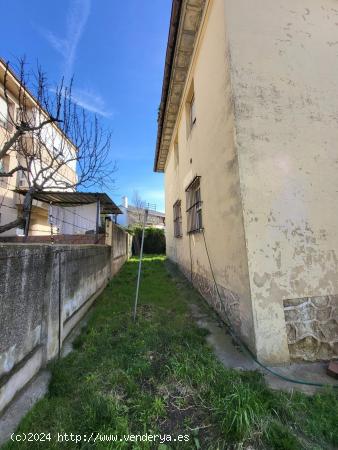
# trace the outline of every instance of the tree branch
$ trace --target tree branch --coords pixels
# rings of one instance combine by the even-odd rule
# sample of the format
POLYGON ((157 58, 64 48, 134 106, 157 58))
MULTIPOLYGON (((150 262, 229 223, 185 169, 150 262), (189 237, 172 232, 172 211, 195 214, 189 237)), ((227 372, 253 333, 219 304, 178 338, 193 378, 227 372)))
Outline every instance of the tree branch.
POLYGON ((4 225, 0 225, 0 234, 5 232, 14 228, 20 227, 24 225, 24 220, 23 218, 19 218, 15 220, 4 225))
POLYGON ((26 173, 28 169, 25 167, 20 165, 14 168, 10 171, 5 173, 1 173, 0 171, 0 178, 3 177, 10 177, 15 173, 18 171, 26 171, 26 173))
MULTIPOLYGON (((25 61, 21 59, 19 74, 19 88, 16 98, 18 105, 17 114, 10 114, 10 122, 13 127, 14 132, 8 131, 0 146, 0 161, 5 155, 16 153, 17 163, 15 167, 0 176, 9 178, 19 171, 23 172, 27 180, 29 189, 24 199, 23 218, 0 227, 0 233, 23 223, 27 223, 34 193, 52 188, 60 190, 69 189, 75 189, 81 185, 85 187, 113 183, 112 175, 115 171, 117 166, 109 158, 111 133, 103 130, 97 117, 89 115, 72 100, 72 91, 73 79, 67 87, 63 81, 53 90, 47 83, 46 77, 39 66, 33 77, 29 77, 25 69, 25 61), (36 86, 29 84, 30 93, 27 88, 27 80, 35 79, 36 86), (32 105, 31 91, 33 95, 33 104, 34 98, 38 101, 32 105), (77 172, 73 173, 75 161, 77 172)), ((8 105, 13 95, 9 88, 11 73, 7 68, 4 80, 4 90, 8 105)))
POLYGON ((17 129, 17 130, 13 135, 13 136, 9 138, 9 140, 5 142, 1 150, 0 151, 0 158, 1 160, 18 140, 23 133, 21 130, 17 129))

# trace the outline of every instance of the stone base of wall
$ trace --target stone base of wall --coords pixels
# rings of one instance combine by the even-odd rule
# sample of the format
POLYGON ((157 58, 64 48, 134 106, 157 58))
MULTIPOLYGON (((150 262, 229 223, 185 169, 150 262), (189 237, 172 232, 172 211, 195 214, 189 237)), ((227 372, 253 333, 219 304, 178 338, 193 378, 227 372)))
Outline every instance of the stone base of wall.
POLYGON ((217 284, 217 290, 214 282, 195 272, 191 275, 190 271, 183 266, 179 265, 180 269, 189 281, 191 281, 194 286, 200 293, 212 308, 215 310, 225 323, 230 322, 236 331, 240 333, 241 326, 240 313, 239 307, 240 303, 239 295, 226 288, 219 284, 217 284))
POLYGON ((293 360, 305 360, 309 361, 324 360, 329 360, 338 357, 338 295, 330 295, 332 296, 311 297, 307 298, 284 300, 284 309, 290 357, 293 360))

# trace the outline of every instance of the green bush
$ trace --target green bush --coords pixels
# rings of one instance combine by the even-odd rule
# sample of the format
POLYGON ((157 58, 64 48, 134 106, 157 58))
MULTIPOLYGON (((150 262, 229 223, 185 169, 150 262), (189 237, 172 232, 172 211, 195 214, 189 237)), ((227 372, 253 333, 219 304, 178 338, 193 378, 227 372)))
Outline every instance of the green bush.
MULTIPOLYGON (((144 249, 144 254, 165 254, 166 249, 165 238, 164 230, 152 227, 145 228, 144 249)), ((142 234, 142 227, 136 227, 131 230, 133 237, 133 255, 139 255, 141 246, 142 234)))

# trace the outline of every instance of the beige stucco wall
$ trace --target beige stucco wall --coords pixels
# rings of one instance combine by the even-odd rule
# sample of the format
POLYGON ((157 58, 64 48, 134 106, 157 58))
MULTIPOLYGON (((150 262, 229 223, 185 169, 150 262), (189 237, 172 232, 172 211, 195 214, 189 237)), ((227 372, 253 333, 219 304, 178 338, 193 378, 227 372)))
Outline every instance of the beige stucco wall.
MULTIPOLYGON (((19 213, 20 213, 24 197, 14 192, 16 188, 26 189, 29 186, 25 178, 22 186, 19 185, 20 172, 15 172, 11 177, 5 178, 0 177, 0 225, 4 225, 17 219, 19 213)), ((50 226, 48 222, 48 204, 40 202, 34 201, 31 215, 29 235, 42 235, 50 233, 50 226)), ((59 169, 54 179, 47 183, 46 188, 51 189, 60 190, 60 186, 55 185, 55 180, 64 181, 75 184, 77 180, 76 167, 76 161, 71 161, 59 169)), ((50 146, 57 143, 67 152, 75 157, 75 147, 70 145, 63 137, 58 128, 54 125, 49 125, 49 131, 45 133, 46 137, 46 143, 50 146)), ((8 170, 12 170, 20 164, 25 165, 25 160, 18 161, 17 157, 17 153, 14 148, 8 152, 9 163, 8 170)), ((13 126, 9 131, 0 124, 0 149, 7 142, 14 130, 13 126)), ((19 103, 13 89, 7 93, 13 108, 19 108, 19 103)), ((47 150, 42 152, 42 161, 48 165, 50 162, 50 157, 47 150)), ((2 237, 16 235, 16 227, 1 234, 2 237)), ((4 86, 0 82, 0 94, 4 99, 4 86)), ((39 171, 39 162, 36 162, 33 170, 39 171)), ((8 87, 11 87, 11 79, 8 87)), ((71 187, 69 190, 75 190, 71 187)), ((32 141, 30 145, 34 145, 32 141)))
MULTIPOLYGON (((17 172, 11 178, 0 177, 0 225, 3 225, 17 219, 17 212, 16 205, 17 195, 13 191, 17 185, 17 172)), ((15 152, 10 152, 7 157, 8 161, 8 171, 13 170, 17 165, 17 161, 16 157, 15 152)), ((0 123, 0 148, 2 148, 3 143, 7 141, 9 136, 7 130, 6 131, 0 123)), ((8 236, 15 235, 15 229, 2 233, 2 236, 8 236)), ((1 85, 0 87, 0 96, 1 94, 1 85)))
MULTIPOLYGON (((250 0, 225 0, 225 17, 229 34, 232 66, 231 74, 236 115, 236 138, 238 149, 245 229, 247 240, 249 269, 256 335, 257 354, 261 360, 271 362, 289 361, 289 355, 283 305, 289 305, 292 298, 302 306, 307 297, 316 297, 312 302, 324 307, 328 299, 322 296, 338 294, 338 226, 338 154, 337 150, 338 142, 338 7, 336 0, 250 0)), ((331 310, 321 327, 310 304, 307 314, 300 317, 304 322, 303 331, 296 331, 310 337, 298 342, 300 354, 303 346, 311 357, 330 355, 337 344, 326 344, 311 353, 311 332, 323 336, 323 342, 334 341, 333 327, 337 326, 338 310, 331 310), (308 319, 313 320, 313 326, 321 329, 306 329, 308 319)))
POLYGON ((190 234, 190 246, 187 231, 185 189, 196 175, 201 176, 201 193, 203 204, 202 214, 205 237, 217 283, 225 305, 229 312, 240 326, 243 337, 254 347, 250 293, 239 183, 238 165, 234 142, 234 122, 227 50, 224 4, 223 0, 210 1, 206 12, 188 78, 165 171, 167 255, 173 260, 179 263, 188 277, 193 272, 193 282, 222 315, 213 282, 202 233, 190 234), (195 103, 197 120, 188 138, 186 119, 186 99, 193 80, 194 85, 195 103), (173 205, 179 198, 182 202, 183 238, 175 238, 173 234, 173 205), (173 147, 176 135, 178 139, 179 163, 176 167, 173 147))

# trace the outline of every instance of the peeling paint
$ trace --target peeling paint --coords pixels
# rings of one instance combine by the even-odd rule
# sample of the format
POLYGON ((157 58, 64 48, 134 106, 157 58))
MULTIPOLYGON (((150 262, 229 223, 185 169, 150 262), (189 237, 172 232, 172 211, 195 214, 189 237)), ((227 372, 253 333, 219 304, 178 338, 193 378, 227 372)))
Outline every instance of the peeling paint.
POLYGON ((291 358, 295 360, 321 360, 330 359, 338 357, 338 295, 332 296, 314 297, 284 300, 284 311, 287 330, 288 342, 291 358))

